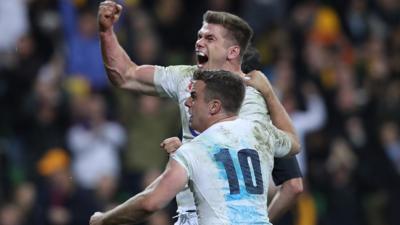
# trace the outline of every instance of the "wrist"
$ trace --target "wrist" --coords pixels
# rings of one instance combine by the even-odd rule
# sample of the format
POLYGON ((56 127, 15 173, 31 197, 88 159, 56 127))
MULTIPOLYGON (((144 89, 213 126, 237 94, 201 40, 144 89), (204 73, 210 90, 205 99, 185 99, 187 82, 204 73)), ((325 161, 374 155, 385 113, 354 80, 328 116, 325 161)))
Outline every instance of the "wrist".
POLYGON ((100 37, 103 37, 112 36, 113 34, 114 33, 112 28, 108 28, 110 29, 99 29, 99 33, 100 37))

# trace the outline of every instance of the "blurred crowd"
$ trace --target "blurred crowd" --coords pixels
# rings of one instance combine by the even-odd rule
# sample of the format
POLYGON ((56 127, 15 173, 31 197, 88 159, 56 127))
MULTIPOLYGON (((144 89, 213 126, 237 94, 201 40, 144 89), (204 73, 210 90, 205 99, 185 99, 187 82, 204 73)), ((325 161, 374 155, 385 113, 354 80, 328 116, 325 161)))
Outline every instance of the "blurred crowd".
MULTIPOLYGON (((302 142, 303 149, 298 159, 304 178, 305 190, 291 211, 291 218, 278 224, 319 225, 400 225, 400 1, 396 0, 213 0, 199 1, 167 0, 123 0, 124 12, 115 28, 121 44, 136 63, 161 65, 192 64, 194 44, 203 14, 207 9, 228 11, 243 17, 254 29, 253 45, 259 50, 260 62, 259 68, 267 75, 291 118, 302 142)), ((141 190, 159 175, 169 157, 158 145, 165 138, 179 135, 180 127, 179 112, 176 106, 167 100, 117 90, 110 85, 103 67, 97 32, 96 16, 99 0, 1 0, 0 5, 0 141, 0 225, 50 224, 58 225, 87 224, 91 213, 115 206, 141 190)), ((174 207, 172 203, 166 210, 154 215, 146 224, 151 225, 171 224, 174 207)))

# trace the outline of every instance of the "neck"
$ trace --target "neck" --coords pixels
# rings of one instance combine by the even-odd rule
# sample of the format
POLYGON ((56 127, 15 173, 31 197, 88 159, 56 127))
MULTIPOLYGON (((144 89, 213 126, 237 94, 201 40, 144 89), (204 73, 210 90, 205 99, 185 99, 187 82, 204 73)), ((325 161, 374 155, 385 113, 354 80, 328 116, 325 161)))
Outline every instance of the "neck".
POLYGON ((244 74, 241 69, 241 65, 242 64, 238 63, 235 62, 230 61, 226 62, 223 66, 222 69, 225 70, 232 72, 239 75, 243 77, 245 76, 245 72, 244 74))

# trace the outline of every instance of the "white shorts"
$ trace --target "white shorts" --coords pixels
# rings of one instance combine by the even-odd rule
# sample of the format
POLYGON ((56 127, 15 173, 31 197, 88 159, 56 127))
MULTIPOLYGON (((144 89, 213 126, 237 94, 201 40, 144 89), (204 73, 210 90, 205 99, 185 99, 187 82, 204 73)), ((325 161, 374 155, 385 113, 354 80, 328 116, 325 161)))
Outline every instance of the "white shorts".
POLYGON ((188 210, 190 211, 181 212, 176 216, 173 218, 178 218, 178 220, 173 224, 176 225, 198 225, 197 215, 196 211, 192 210, 188 210))

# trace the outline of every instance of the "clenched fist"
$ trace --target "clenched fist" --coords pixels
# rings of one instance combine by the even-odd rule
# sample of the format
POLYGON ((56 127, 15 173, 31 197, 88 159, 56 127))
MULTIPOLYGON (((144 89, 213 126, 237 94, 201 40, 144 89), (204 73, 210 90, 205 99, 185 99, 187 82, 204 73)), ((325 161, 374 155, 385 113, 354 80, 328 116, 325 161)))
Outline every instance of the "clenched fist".
POLYGON ((112 28, 113 24, 118 20, 121 14, 122 10, 122 6, 119 4, 115 2, 110 0, 106 0, 106 1, 101 2, 98 10, 98 19, 99 31, 101 32, 105 32, 112 28))
POLYGON ((161 142, 160 147, 162 148, 169 153, 172 153, 176 151, 182 144, 179 138, 177 137, 170 137, 161 142))

